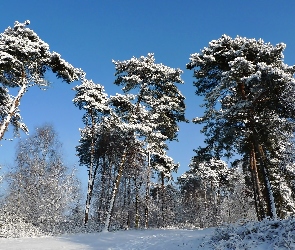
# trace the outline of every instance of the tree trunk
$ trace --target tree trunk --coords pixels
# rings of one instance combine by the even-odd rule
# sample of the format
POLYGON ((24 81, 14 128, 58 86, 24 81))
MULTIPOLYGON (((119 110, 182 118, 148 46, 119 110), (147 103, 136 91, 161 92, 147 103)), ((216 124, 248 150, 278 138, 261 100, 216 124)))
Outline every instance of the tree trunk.
POLYGON ((129 179, 128 186, 128 198, 127 196, 128 200, 128 213, 127 224, 127 228, 128 230, 131 226, 131 213, 130 209, 131 205, 131 181, 129 176, 128 181, 129 179))
MULTIPOLYGON (((255 154, 255 149, 254 145, 253 140, 256 141, 255 139, 251 138, 250 141, 250 164, 251 176, 253 188, 255 206, 257 218, 260 222, 265 216, 263 205, 261 200, 263 196, 262 196, 259 177, 257 169, 257 162, 255 154)), ((247 99, 245 90, 245 86, 243 82, 238 82, 238 89, 242 98, 242 100, 246 100, 247 99)), ((249 121, 250 119, 250 130, 254 132, 255 130, 253 120, 253 110, 250 110, 249 121)))
POLYGON ((17 108, 20 104, 20 101, 22 97, 26 91, 27 90, 27 86, 24 82, 23 84, 20 88, 17 95, 14 99, 8 113, 0 127, 0 141, 2 140, 7 129, 9 125, 11 120, 14 115, 17 108))
POLYGON ((261 217, 260 215, 258 195, 257 189, 255 176, 254 173, 254 163, 252 153, 251 151, 250 156, 250 169, 252 185, 255 206, 256 216, 259 222, 260 220, 261 222, 261 217))
POLYGON ((137 183, 137 175, 135 178, 135 193, 136 191, 135 196, 135 228, 138 229, 139 227, 139 223, 138 204, 139 194, 138 196, 139 189, 139 185, 137 183))
POLYGON ((148 158, 147 175, 146 189, 145 204, 145 226, 146 230, 148 228, 149 214, 149 204, 150 188, 150 153, 148 150, 148 158))
MULTIPOLYGON (((253 144, 252 147, 257 154, 259 159, 259 163, 260 165, 258 169, 257 166, 257 161, 254 153, 254 164, 252 164, 255 168, 253 169, 254 174, 254 178, 256 182, 256 189, 258 190, 258 194, 260 195, 261 189, 259 183, 259 173, 262 178, 265 193, 264 198, 265 201, 267 206, 266 216, 268 216, 271 218, 276 218, 276 212, 273 193, 271 187, 268 176, 269 176, 268 171, 266 160, 262 146, 257 140, 259 137, 258 133, 254 125, 255 123, 253 117, 254 110, 252 109, 251 108, 249 117, 251 132, 252 130, 254 136, 252 139, 253 144)), ((238 82, 238 88, 241 96, 243 100, 247 99, 245 90, 245 86, 243 82, 238 82)), ((263 218, 265 217, 265 213, 261 214, 262 219, 263 218)), ((262 196, 258 197, 257 197, 260 201, 262 196)))
POLYGON ((103 220, 101 219, 104 218, 105 213, 105 208, 104 206, 105 202, 104 200, 107 196, 108 184, 107 186, 106 180, 109 178, 106 178, 106 158, 104 155, 102 158, 102 169, 100 183, 99 195, 98 204, 97 219, 99 222, 103 220))
POLYGON ((265 190, 265 197, 267 205, 267 216, 268 216, 272 219, 277 219, 276 208, 274 200, 274 198, 271 186, 269 179, 269 174, 267 166, 267 162, 262 145, 257 145, 259 158, 260 158, 261 170, 264 184, 265 190))
MULTIPOLYGON (((94 121, 93 112, 92 110, 90 111, 92 127, 91 128, 91 149, 90 164, 88 172, 88 185, 86 202, 85 206, 85 210, 84 225, 86 226, 87 223, 89 218, 89 214, 91 199, 94 183, 95 174, 94 173, 93 174, 94 156, 94 121)), ((96 167, 95 173, 96 173, 97 168, 96 167)))
POLYGON ((120 165, 117 173, 115 182, 114 183, 111 200, 110 203, 106 218, 105 222, 105 226, 103 231, 105 232, 109 231, 110 224, 113 211, 114 205, 118 191, 124 167, 125 162, 127 157, 127 150, 126 147, 122 156, 121 164, 120 165))
POLYGON ((265 212, 263 206, 262 199, 263 195, 261 191, 261 189, 259 177, 257 169, 257 160, 256 160, 254 144, 252 143, 251 142, 250 161, 251 171, 251 175, 252 179, 254 196, 255 206, 258 221, 262 220, 265 216, 265 212))
POLYGON ((162 222, 162 226, 165 227, 165 216, 164 212, 165 200, 164 201, 165 197, 165 193, 164 195, 165 190, 164 179, 164 174, 165 173, 161 172, 161 208, 162 222))

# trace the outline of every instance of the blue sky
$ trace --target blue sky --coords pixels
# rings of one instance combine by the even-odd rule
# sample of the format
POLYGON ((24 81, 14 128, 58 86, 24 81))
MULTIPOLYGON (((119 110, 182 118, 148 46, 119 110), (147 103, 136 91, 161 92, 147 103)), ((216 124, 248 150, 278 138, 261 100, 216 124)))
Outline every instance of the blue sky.
MULTIPOLYGON (((31 20, 30 27, 46 42, 50 45, 51 50, 60 53, 63 58, 75 66, 83 69, 87 74, 87 78, 105 86, 106 92, 110 95, 121 92, 120 88, 113 84, 115 69, 112 60, 127 60, 133 56, 138 57, 150 52, 155 53, 156 62, 164 64, 171 67, 180 68, 184 71, 183 78, 185 84, 179 87, 186 98, 187 111, 186 115, 189 120, 202 115, 202 111, 199 107, 203 99, 194 94, 192 71, 186 70, 185 66, 189 61, 190 54, 198 52, 212 40, 220 38, 224 33, 232 37, 241 36, 251 38, 260 38, 272 44, 283 42, 287 44, 285 52, 285 63, 290 65, 294 64, 295 46, 294 16, 295 1, 283 1, 249 0, 245 1, 223 0, 200 1, 194 0, 127 0, 123 1, 71 0, 46 1, 34 0, 21 1, 15 0, 9 1, 1 1, 0 32, 13 25, 16 20, 22 22, 26 20, 31 20)), ((75 154, 75 147, 78 143, 79 137, 79 128, 83 127, 81 120, 83 113, 76 108, 72 102, 74 91, 70 90, 79 83, 68 85, 48 75, 52 85, 47 91, 42 91, 37 88, 31 88, 22 99, 20 108, 24 121, 32 132, 36 127, 46 123, 53 124, 64 147, 64 159, 69 166, 78 166, 78 160, 75 154)), ((180 124, 179 141, 171 143, 169 155, 181 164, 179 175, 187 170, 191 158, 194 154, 192 150, 202 144, 204 138, 199 132, 201 127, 194 124, 180 124)), ((13 166, 16 139, 12 142, 2 141, 0 149, 0 165, 13 166)), ((79 167, 79 174, 82 179, 86 179, 86 169, 79 167)))

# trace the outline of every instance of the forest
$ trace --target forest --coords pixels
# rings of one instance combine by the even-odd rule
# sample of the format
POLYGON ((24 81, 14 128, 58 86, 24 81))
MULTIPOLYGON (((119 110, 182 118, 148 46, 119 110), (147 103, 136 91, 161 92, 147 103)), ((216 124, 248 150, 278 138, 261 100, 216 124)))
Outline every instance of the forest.
POLYGON ((192 83, 195 87, 196 95, 203 97, 204 114, 190 121, 185 116, 186 107, 185 98, 178 86, 184 83, 181 77, 183 71, 156 62, 154 53, 117 62, 113 60, 116 78, 114 84, 121 88, 122 94, 110 95, 106 93, 103 85, 93 82, 82 69, 76 68, 55 52, 51 52, 49 45, 27 26, 31 23, 27 21, 7 28, 0 36, 0 140, 6 140, 5 133, 13 131, 15 137, 21 137, 16 148, 15 165, 7 172, 1 172, 1 187, 5 191, 0 198, 0 237, 12 237, 50 235, 65 233, 92 232, 150 228, 208 228, 227 224, 269 220, 282 220, 293 218, 295 211, 295 177, 294 152, 295 108, 295 67, 284 63, 284 50, 286 45, 282 43, 275 45, 259 40, 242 37, 231 38, 225 35, 216 40, 209 41, 208 46, 189 56, 186 68, 193 76, 192 83), (67 84, 77 82, 73 104, 81 111, 84 128, 80 129, 80 139, 77 143, 76 150, 81 168, 87 173, 87 193, 82 192, 81 183, 74 170, 63 163, 62 144, 53 126, 47 123, 31 132, 22 119, 20 108, 21 99, 30 88, 46 89, 50 87, 46 77, 48 71, 67 84), (173 175, 179 167, 168 154, 169 142, 176 140, 181 122, 192 122, 203 125, 202 132, 205 137, 204 146, 195 148, 188 170, 175 179, 173 175))

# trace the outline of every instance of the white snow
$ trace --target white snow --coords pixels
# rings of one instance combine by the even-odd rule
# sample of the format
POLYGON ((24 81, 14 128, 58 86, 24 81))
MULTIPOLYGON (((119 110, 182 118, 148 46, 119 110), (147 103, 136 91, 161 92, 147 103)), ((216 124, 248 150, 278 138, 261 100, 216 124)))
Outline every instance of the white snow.
POLYGON ((166 229, 153 230, 132 230, 102 233, 93 233, 85 234, 67 235, 52 237, 26 238, 16 238, 0 239, 0 249, 3 250, 52 250, 50 249, 59 250, 63 249, 72 250, 90 250, 94 249, 99 250, 155 250, 159 249, 164 250, 175 250, 182 249, 180 250, 197 249, 203 241, 203 236, 213 234, 214 229, 194 230, 166 229))
POLYGON ((163 229, 131 230, 111 232, 93 233, 68 234, 59 236, 51 236, 32 238, 0 238, 0 250, 58 250, 66 249, 69 250, 132 250, 179 250, 200 249, 204 250, 217 249, 223 250, 240 249, 281 249, 295 249, 295 219, 290 218, 285 220, 270 220, 266 219, 260 222, 254 221, 250 221, 246 222, 240 221, 234 224, 223 225, 217 228, 197 229, 192 230, 178 229, 163 229))

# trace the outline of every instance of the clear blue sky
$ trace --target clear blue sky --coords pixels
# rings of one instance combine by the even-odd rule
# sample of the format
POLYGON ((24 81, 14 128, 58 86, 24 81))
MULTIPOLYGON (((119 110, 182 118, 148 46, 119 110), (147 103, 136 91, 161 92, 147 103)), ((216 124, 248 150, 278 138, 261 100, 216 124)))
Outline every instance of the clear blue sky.
MULTIPOLYGON (((190 119, 202 115, 202 110, 198 107, 203 99, 194 95, 192 71, 186 70, 185 66, 189 61, 190 54, 198 52, 212 40, 220 38, 223 33, 232 37, 241 36, 251 38, 261 38, 273 44, 283 42, 287 44, 287 48, 285 52, 285 62, 290 65, 295 64, 295 14, 295 2, 285 0, 281 1, 253 0, 242 1, 226 0, 202 1, 192 0, 123 0, 102 1, 94 0, 59 0, 51 1, 29 0, 24 1, 11 0, 1 1, 0 32, 17 21, 23 22, 27 19, 31 21, 30 27, 46 42, 50 45, 50 49, 61 54, 63 58, 75 66, 83 69, 87 74, 87 78, 105 86, 106 92, 110 95, 121 92, 120 88, 113 84, 115 70, 111 60, 127 60, 133 56, 138 57, 150 52, 155 53, 156 62, 172 67, 180 68, 184 71, 183 78, 185 84, 179 88, 186 97, 187 112, 186 117, 190 119)), ((69 166, 78 165, 78 160, 75 154, 75 147, 78 143, 79 137, 78 129, 84 127, 81 121, 82 113, 73 104, 74 91, 70 90, 78 83, 67 85, 49 76, 52 86, 46 91, 42 91, 37 88, 31 88, 22 99, 20 108, 24 121, 32 132, 37 127, 47 122, 53 124, 59 135, 60 139, 63 143, 65 160, 69 166)), ((181 164, 179 175, 187 170, 191 158, 194 154, 192 150, 202 144, 204 138, 198 133, 201 127, 191 123, 180 125, 179 142, 171 143, 169 155, 181 164)), ((13 166, 16 139, 14 142, 2 141, 0 149, 0 164, 13 166)), ((84 179, 86 178, 86 169, 80 167, 79 175, 84 179)))

